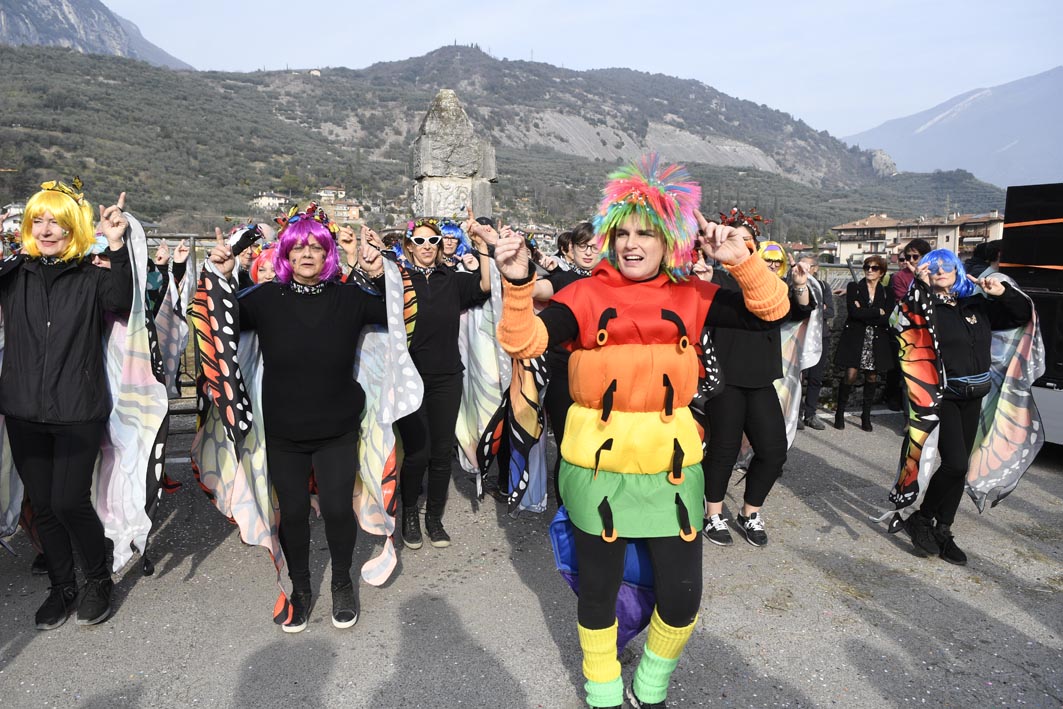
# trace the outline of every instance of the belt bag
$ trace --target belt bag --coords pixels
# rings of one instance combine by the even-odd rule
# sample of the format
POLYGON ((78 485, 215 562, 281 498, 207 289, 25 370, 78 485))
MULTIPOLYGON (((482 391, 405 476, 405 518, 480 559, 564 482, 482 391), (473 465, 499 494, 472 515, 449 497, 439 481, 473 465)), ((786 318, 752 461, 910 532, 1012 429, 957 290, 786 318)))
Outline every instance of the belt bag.
POLYGON ((956 400, 969 400, 980 399, 989 393, 991 386, 991 374, 987 372, 982 374, 951 378, 946 381, 945 398, 956 400))

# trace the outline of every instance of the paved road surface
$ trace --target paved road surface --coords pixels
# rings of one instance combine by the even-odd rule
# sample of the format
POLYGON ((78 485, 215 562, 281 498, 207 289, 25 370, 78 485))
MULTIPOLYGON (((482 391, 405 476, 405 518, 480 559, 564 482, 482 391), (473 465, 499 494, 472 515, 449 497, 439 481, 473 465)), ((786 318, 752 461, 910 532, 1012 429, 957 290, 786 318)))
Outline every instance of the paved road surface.
MULTIPOLYGON (((362 619, 348 632, 331 627, 323 524, 313 523, 314 576, 325 592, 306 632, 289 637, 268 619, 276 592, 267 555, 244 544, 194 485, 188 464, 173 464, 168 472, 186 485, 163 501, 153 549, 158 572, 147 579, 135 563, 117 580, 115 617, 97 628, 64 627, 44 634, 33 629, 32 616, 46 594, 46 579, 29 575, 31 549, 22 534, 12 539, 19 558, 0 552, 0 707, 565 707, 581 707, 580 655, 575 630, 575 598, 556 573, 546 534, 548 517, 527 514, 512 520, 494 500, 476 503, 470 480, 458 477, 445 520, 456 543, 449 549, 404 552, 394 578, 384 588, 361 587, 362 619)), ((1048 447, 1011 498, 980 517, 966 500, 953 530, 972 560, 966 569, 913 556, 905 535, 889 536, 867 516, 884 505, 899 448, 899 415, 876 416, 876 431, 803 431, 765 510, 771 544, 760 550, 739 541, 732 548, 705 547, 705 594, 697 629, 675 675, 669 702, 676 706, 769 707, 1062 707, 1063 697, 1063 448, 1048 447)), ((358 544, 356 565, 368 558, 374 542, 365 535, 358 544)), ((740 502, 740 490, 727 496, 731 513, 740 502)), ((621 657, 629 679, 635 654, 621 657)), ((174 450, 189 439, 176 435, 174 450)))

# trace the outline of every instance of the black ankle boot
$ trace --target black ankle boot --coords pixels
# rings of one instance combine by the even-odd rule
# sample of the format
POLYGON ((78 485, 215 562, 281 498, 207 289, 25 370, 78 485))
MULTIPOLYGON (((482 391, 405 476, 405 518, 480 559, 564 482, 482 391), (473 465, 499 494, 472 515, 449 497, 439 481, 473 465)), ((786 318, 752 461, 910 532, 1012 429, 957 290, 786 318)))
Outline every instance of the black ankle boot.
POLYGON ((933 530, 933 535, 940 547, 939 557, 949 563, 962 566, 967 564, 967 556, 956 544, 953 536, 951 532, 951 525, 938 523, 933 530))
POLYGON ((904 523, 905 528, 909 535, 917 554, 921 556, 932 555, 940 555, 941 549, 934 532, 932 520, 915 511, 904 523))
POLYGON ((430 543, 433 547, 440 548, 449 547, 452 541, 444 528, 441 521, 441 516, 426 513, 425 520, 425 530, 429 538, 430 543))
POLYGON ((838 391, 836 412, 835 416, 834 427, 839 430, 843 430, 845 426, 844 416, 846 407, 851 389, 851 385, 843 382, 839 384, 838 391))
POLYGON ((420 549, 423 545, 418 508, 414 506, 412 507, 404 507, 402 514, 402 537, 404 545, 409 548, 415 550, 420 549))
POLYGON ((75 605, 78 593, 76 583, 70 583, 51 587, 49 593, 44 602, 37 611, 35 617, 35 622, 37 630, 49 630, 57 628, 65 623, 75 605))

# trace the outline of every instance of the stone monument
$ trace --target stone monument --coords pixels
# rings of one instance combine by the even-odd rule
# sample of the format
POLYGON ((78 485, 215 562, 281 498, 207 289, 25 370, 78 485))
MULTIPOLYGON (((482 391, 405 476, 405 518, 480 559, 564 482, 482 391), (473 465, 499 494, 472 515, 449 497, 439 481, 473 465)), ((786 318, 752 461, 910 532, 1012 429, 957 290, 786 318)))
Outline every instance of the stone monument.
POLYGON ((493 204, 491 184, 497 181, 494 147, 486 141, 477 137, 470 121, 453 90, 443 89, 435 97, 422 123, 411 150, 410 177, 415 180, 412 202, 415 217, 465 217, 465 208, 471 208, 476 216, 492 216, 493 204))

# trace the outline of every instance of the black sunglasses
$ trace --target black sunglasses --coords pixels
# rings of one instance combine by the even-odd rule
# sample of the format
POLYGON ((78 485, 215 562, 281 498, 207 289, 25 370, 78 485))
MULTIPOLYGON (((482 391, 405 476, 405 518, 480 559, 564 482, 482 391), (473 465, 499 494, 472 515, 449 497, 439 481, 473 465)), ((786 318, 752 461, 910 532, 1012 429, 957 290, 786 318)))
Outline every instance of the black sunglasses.
POLYGON ((882 270, 879 266, 875 265, 870 265, 870 264, 864 266, 864 270, 867 271, 880 271, 882 270))
POLYGON ((900 260, 909 262, 918 261, 921 259, 921 256, 917 254, 905 254, 900 257, 900 260))
POLYGON ((427 237, 423 236, 413 236, 409 237, 411 242, 418 246, 424 245, 426 243, 433 245, 437 245, 441 242, 442 236, 437 235, 427 237))

